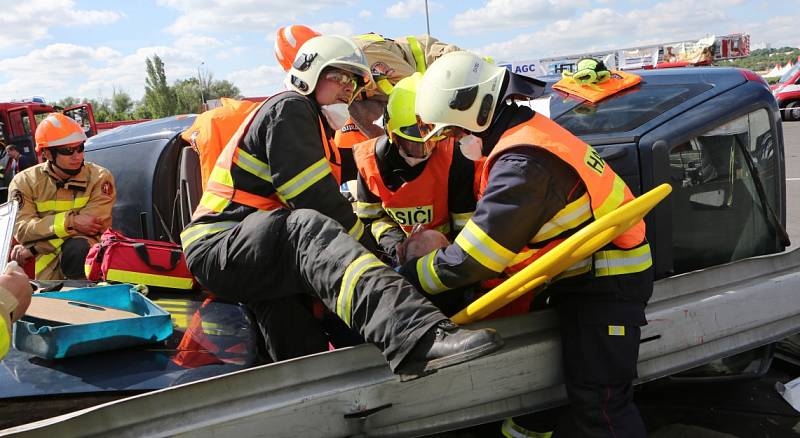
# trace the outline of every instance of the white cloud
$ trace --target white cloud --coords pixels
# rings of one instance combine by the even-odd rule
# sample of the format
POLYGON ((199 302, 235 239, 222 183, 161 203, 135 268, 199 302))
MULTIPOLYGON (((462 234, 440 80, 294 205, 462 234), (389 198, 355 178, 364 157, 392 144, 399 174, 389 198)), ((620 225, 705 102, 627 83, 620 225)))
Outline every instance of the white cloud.
POLYGON ((239 87, 243 96, 268 96, 276 93, 285 90, 283 83, 285 73, 281 67, 276 65, 262 65, 255 68, 235 71, 227 75, 226 79, 230 81, 239 87))
POLYGON ((181 15, 167 28, 171 33, 178 34, 205 31, 233 32, 252 31, 263 31, 268 34, 274 32, 279 26, 292 23, 302 14, 315 12, 328 6, 341 6, 341 2, 333 0, 316 0, 312 2, 292 0, 272 0, 268 2, 246 1, 208 0, 158 0, 158 4, 168 6, 180 11, 181 15))
POLYGON ((776 48, 784 46, 796 47, 800 47, 800 34, 797 30, 797 23, 800 22, 800 14, 792 16, 782 15, 773 17, 763 23, 748 23, 744 29, 751 33, 751 43, 764 42, 769 42, 772 46, 776 48))
POLYGON ((424 14, 425 12, 425 4, 424 0, 402 0, 394 4, 387 8, 385 12, 385 15, 390 18, 401 19, 406 19, 411 17, 411 16, 419 13, 424 14))
POLYGON ((316 24, 311 26, 311 28, 324 35, 353 35, 354 33, 353 26, 349 23, 344 22, 340 21, 328 23, 322 23, 316 24))
POLYGON ((606 8, 592 9, 574 18, 558 20, 531 33, 522 34, 510 40, 485 46, 477 50, 482 54, 491 55, 497 60, 530 59, 559 55, 566 55, 586 52, 621 48, 687 39, 701 38, 708 32, 720 35, 729 32, 731 28, 742 28, 732 23, 727 11, 743 0, 672 0, 656 4, 648 8, 621 12, 606 8))
POLYGON ((358 17, 364 19, 373 17, 372 16, 372 12, 368 10, 361 10, 358 15, 358 17))
POLYGON ((224 46, 225 44, 214 37, 189 34, 179 36, 175 41, 174 45, 176 48, 189 51, 193 50, 218 48, 224 46))
POLYGON ((73 0, 25 0, 27 1, 13 2, 2 6, 3 11, 0 15, 0 48, 19 46, 28 46, 36 41, 49 38, 49 29, 53 27, 89 26, 106 25, 118 21, 123 15, 114 11, 102 10, 82 10, 77 8, 73 0))
POLYGON ((451 27, 458 33, 464 34, 479 30, 500 29, 512 27, 530 26, 532 24, 572 17, 580 6, 587 6, 587 0, 489 0, 483 7, 476 9, 471 9, 455 15, 451 22, 451 27))

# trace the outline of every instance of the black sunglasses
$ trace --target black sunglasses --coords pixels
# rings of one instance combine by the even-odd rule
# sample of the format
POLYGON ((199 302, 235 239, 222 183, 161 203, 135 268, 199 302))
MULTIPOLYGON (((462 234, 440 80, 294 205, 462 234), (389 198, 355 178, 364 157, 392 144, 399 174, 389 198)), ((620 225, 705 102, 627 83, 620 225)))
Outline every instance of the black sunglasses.
POLYGON ((84 153, 84 143, 80 143, 77 147, 56 147, 52 148, 54 152, 60 155, 70 156, 76 153, 84 153))

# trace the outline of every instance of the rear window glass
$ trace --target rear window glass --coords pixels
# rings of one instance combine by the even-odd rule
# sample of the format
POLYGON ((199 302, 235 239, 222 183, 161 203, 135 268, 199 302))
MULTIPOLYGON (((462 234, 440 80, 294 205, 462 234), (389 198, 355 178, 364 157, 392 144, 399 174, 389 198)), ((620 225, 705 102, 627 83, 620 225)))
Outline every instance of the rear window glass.
MULTIPOLYGON (((649 85, 645 84, 634 87, 595 104, 571 97, 555 90, 552 99, 556 105, 573 105, 577 102, 581 102, 556 118, 558 123, 576 135, 631 131, 681 103, 704 92, 712 87, 710 84, 689 84, 649 85)), ((559 114, 556 110, 552 114, 559 114)))

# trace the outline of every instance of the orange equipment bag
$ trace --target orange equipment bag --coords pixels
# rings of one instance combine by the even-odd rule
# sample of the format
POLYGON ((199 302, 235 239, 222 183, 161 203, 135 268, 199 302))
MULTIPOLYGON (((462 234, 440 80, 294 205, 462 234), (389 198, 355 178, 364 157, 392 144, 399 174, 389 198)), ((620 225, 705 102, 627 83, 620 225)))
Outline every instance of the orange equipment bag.
POLYGON ((221 106, 204 112, 197 117, 191 127, 182 133, 181 137, 191 145, 200 156, 202 183, 204 189, 218 157, 228 142, 250 113, 258 106, 258 102, 243 100, 237 100, 229 98, 221 98, 221 106))
POLYGON ((85 271, 88 281, 112 281, 187 290, 194 288, 194 279, 187 266, 183 252, 180 245, 168 242, 129 238, 116 231, 109 229, 104 232, 99 243, 93 245, 88 254, 85 263, 85 271))

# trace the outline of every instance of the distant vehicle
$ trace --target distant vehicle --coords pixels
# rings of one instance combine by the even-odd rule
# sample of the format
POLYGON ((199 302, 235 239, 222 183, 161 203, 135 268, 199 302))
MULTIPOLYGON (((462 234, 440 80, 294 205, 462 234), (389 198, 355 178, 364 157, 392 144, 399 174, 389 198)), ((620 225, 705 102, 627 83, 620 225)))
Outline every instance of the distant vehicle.
POLYGON ((779 105, 783 119, 789 121, 796 121, 800 120, 800 61, 795 66, 783 75, 776 84, 772 85, 773 93, 779 105))
MULTIPOLYGON (((534 104, 555 121, 596 148, 637 195, 667 181, 674 192, 646 218, 658 283, 647 314, 650 324, 643 329, 639 369, 642 382, 677 373, 720 358, 763 346, 800 330, 800 305, 795 294, 799 287, 793 253, 779 254, 787 244, 780 236, 785 223, 785 186, 783 134, 775 100, 763 79, 745 69, 699 68, 640 71, 642 84, 595 104, 554 91, 534 104), (724 264, 738 260, 746 269, 724 264), (753 258, 769 254, 776 259, 753 258)), ((558 342, 551 311, 480 323, 497 326, 507 341, 504 349, 481 360, 480 364, 449 368, 417 382, 399 383, 372 346, 361 346, 270 365, 117 402, 70 419, 29 426, 56 435, 67 430, 103 435, 112 426, 123 427, 128 435, 142 435, 157 429, 159 434, 253 435, 267 431, 273 436, 296 436, 310 433, 329 436, 418 435, 448 430, 554 406, 565 399, 559 388, 558 342), (168 406, 168 416, 159 408, 168 406)), ((178 135, 192 124, 192 116, 168 118, 124 127, 96 136, 87 143, 87 159, 111 169, 118 181, 118 201, 113 213, 115 227, 132 236, 175 241, 201 196, 198 156, 178 135)), ((12 368, 0 369, 0 410, 34 400, 43 407, 56 403, 55 392, 69 399, 81 398, 84 407, 105 391, 106 400, 125 396, 130 389, 118 383, 151 367, 155 376, 175 369, 152 365, 139 349, 105 354, 117 363, 117 354, 129 355, 124 367, 101 365, 99 354, 64 362, 37 360, 12 351, 12 368), (58 385, 62 378, 83 383, 79 389, 58 385), (30 376, 48 372, 47 386, 30 376)), ((18 410, 21 423, 36 412, 18 410)), ((764 368, 768 358, 748 370, 764 368)))

